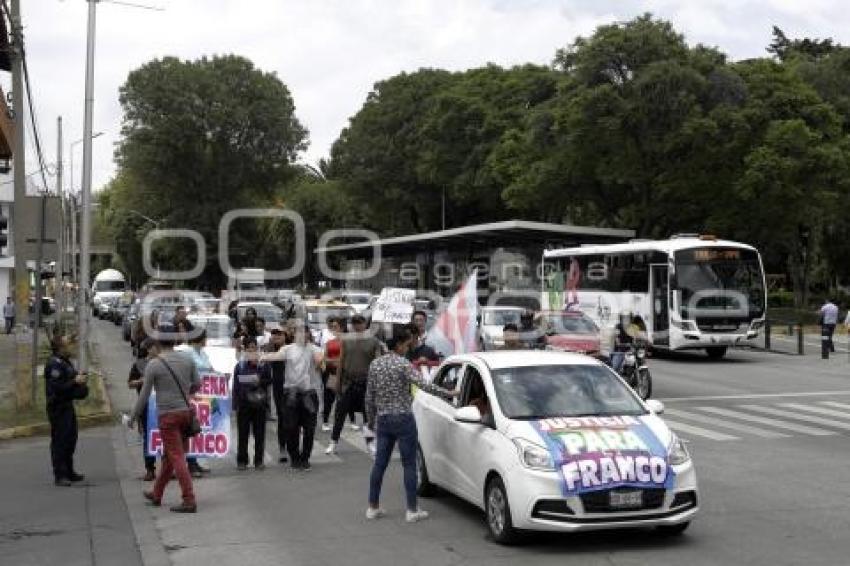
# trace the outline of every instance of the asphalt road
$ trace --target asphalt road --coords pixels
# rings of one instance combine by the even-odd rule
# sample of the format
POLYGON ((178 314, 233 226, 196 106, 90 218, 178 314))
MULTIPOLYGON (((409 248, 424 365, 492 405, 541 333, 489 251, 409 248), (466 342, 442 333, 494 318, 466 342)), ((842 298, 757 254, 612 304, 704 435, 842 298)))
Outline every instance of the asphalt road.
MULTIPOLYGON (((481 512, 448 494, 421 502, 432 518, 421 524, 404 523, 400 467, 396 463, 385 481, 383 504, 390 516, 374 523, 364 518, 370 463, 358 434, 348 430, 337 457, 323 455, 328 433, 318 432, 312 472, 296 472, 277 464, 276 446, 269 442, 266 471, 237 472, 233 458, 210 461, 212 476, 196 482, 200 513, 194 516, 181 516, 142 506, 141 457, 131 435, 116 444, 116 463, 126 501, 145 564, 359 565, 434 564, 560 564, 591 565, 666 564, 836 565, 849 563, 850 537, 848 436, 850 432, 850 361, 842 355, 829 360, 736 350, 723 361, 711 361, 701 354, 671 355, 649 359, 655 382, 653 397, 665 401, 667 422, 690 444, 700 480, 702 512, 684 536, 670 540, 646 530, 574 535, 531 535, 522 546, 506 548, 489 541, 481 512)), ((96 321, 94 329, 117 409, 129 407, 134 397, 124 386, 131 355, 116 326, 96 321)), ((171 484, 164 504, 178 501, 177 485, 171 484)), ((269 423, 269 440, 276 423, 269 423)))

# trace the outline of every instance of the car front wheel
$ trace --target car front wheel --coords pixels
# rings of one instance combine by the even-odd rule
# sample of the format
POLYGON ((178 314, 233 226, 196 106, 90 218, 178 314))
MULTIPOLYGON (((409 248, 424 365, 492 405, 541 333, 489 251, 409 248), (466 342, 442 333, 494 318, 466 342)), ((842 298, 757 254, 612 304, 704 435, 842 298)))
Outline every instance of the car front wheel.
POLYGON ((497 543, 506 545, 515 543, 520 535, 513 525, 510 507, 505 487, 501 478, 497 476, 488 483, 485 494, 485 505, 488 527, 493 538, 497 543))
POLYGON ((417 447, 417 494, 422 497, 430 497, 436 494, 437 486, 430 482, 424 457, 421 447, 417 447))

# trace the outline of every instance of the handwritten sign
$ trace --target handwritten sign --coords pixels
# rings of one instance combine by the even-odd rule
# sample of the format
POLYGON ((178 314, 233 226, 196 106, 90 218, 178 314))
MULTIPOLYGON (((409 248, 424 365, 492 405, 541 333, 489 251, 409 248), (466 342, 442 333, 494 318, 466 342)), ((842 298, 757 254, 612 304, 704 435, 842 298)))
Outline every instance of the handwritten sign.
POLYGON ((374 307, 372 314, 372 321, 376 322, 405 324, 410 322, 414 308, 415 290, 411 289, 395 288, 388 287, 383 289, 374 307))

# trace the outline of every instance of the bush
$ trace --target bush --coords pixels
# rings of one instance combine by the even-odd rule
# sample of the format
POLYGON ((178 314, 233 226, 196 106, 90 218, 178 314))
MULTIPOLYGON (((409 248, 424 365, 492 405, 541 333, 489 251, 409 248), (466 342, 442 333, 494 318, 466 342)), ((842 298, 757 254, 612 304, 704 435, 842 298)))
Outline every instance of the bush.
POLYGON ((767 296, 767 303, 768 307, 779 308, 789 308, 794 306, 794 296, 793 292, 784 290, 770 291, 767 296))

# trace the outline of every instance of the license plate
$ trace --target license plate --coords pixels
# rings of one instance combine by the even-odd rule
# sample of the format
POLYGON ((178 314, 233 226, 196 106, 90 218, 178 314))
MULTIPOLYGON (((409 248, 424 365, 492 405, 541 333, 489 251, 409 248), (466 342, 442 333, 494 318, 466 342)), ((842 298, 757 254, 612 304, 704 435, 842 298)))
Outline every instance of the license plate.
POLYGON ((641 508, 643 501, 642 492, 638 490, 634 491, 613 491, 609 492, 609 503, 612 508, 621 509, 626 509, 641 508))

